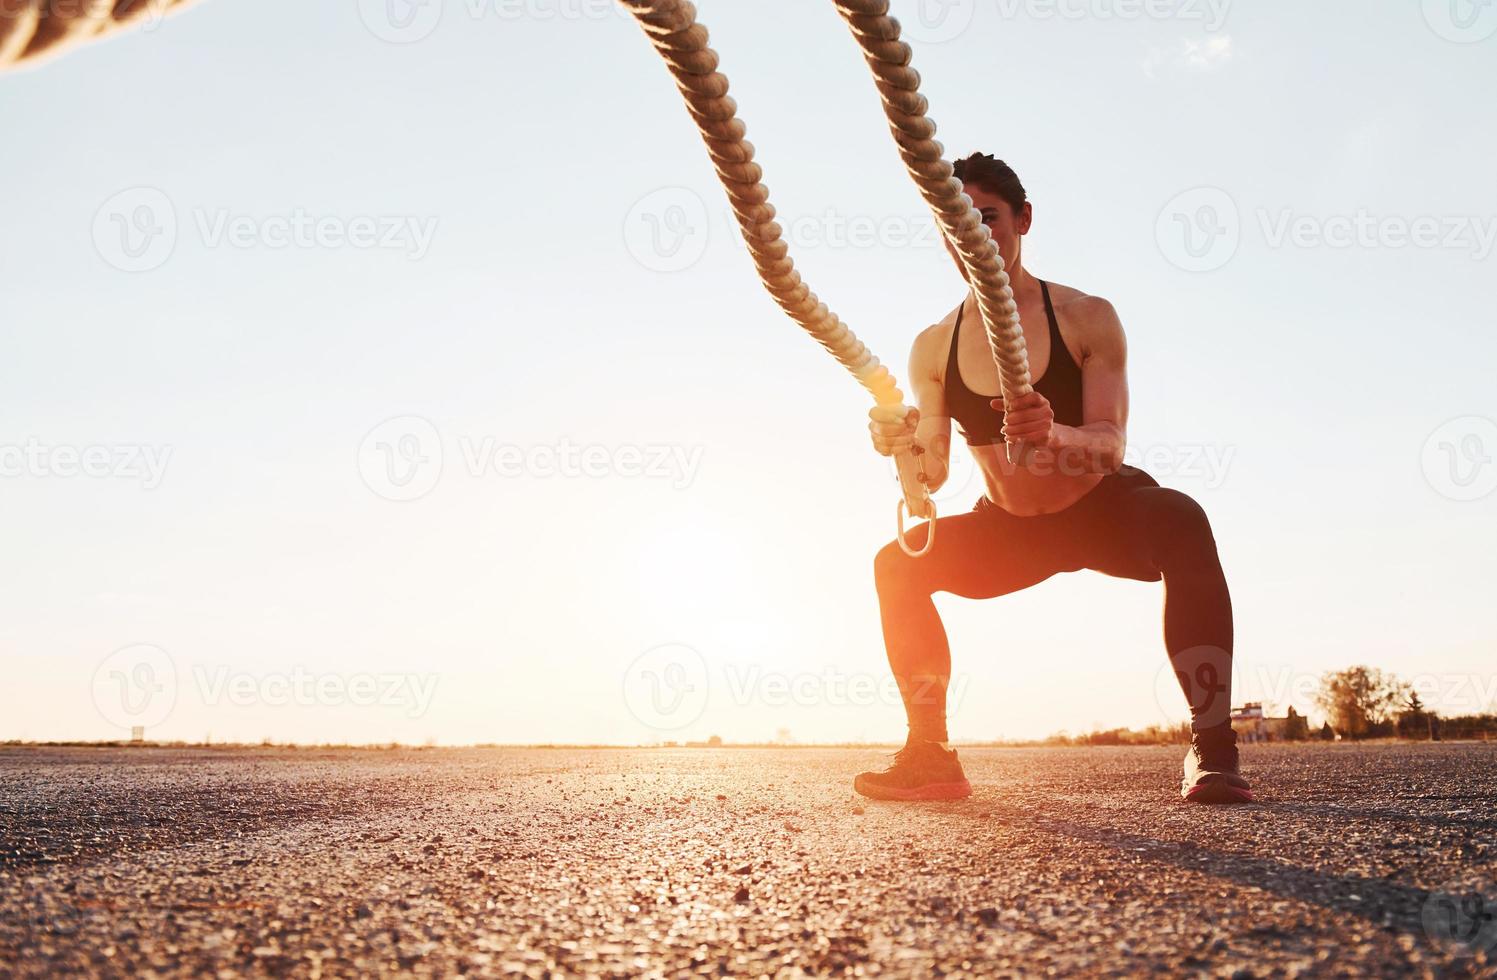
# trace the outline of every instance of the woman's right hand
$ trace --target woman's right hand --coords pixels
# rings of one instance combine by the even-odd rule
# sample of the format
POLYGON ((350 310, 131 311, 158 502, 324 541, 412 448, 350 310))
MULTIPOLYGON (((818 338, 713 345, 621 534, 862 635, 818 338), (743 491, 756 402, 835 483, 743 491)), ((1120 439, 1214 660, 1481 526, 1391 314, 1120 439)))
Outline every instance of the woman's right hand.
POLYGON ((899 407, 889 408, 879 406, 871 409, 869 428, 875 450, 883 456, 891 457, 906 451, 912 451, 918 456, 922 451, 914 439, 919 420, 919 411, 913 408, 903 410, 899 407))

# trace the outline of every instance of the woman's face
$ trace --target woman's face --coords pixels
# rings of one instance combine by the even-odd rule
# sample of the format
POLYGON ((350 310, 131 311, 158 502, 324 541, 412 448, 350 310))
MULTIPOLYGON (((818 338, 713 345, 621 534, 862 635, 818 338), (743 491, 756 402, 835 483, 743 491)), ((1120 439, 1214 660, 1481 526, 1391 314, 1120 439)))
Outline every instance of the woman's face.
MULTIPOLYGON (((979 186, 971 185, 965 189, 975 208, 980 212, 1007 267, 1011 268, 1019 261, 1021 238, 1029 232, 1033 219, 1032 205, 1027 201, 1017 213, 1007 201, 979 186)), ((947 247, 960 269, 961 264, 948 241, 947 247)))

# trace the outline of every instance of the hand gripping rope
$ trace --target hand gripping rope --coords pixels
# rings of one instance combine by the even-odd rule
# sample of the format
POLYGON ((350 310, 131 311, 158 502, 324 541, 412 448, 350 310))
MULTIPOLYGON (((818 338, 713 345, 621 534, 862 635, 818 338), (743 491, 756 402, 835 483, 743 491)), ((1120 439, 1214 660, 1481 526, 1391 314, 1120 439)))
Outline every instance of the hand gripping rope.
MULTIPOLYGON (((668 67, 703 138, 763 284, 780 307, 854 375, 892 419, 909 412, 893 376, 838 317, 807 286, 796 271, 753 152, 716 54, 708 45, 708 33, 689 0, 619 0, 639 22, 668 67)), ((1024 340, 1008 279, 988 231, 934 139, 935 125, 925 117, 927 102, 918 92, 919 76, 910 66, 912 51, 901 40, 898 22, 887 16, 888 0, 839 0, 838 9, 849 23, 875 76, 900 154, 946 236, 954 243, 975 290, 999 371, 1005 400, 1031 390, 1024 340)), ((895 456, 903 495, 897 507, 899 545, 912 557, 924 556, 934 544, 936 511, 926 488, 921 464, 912 451, 895 456), (908 516, 929 518, 925 546, 917 552, 906 541, 905 522, 908 516)))

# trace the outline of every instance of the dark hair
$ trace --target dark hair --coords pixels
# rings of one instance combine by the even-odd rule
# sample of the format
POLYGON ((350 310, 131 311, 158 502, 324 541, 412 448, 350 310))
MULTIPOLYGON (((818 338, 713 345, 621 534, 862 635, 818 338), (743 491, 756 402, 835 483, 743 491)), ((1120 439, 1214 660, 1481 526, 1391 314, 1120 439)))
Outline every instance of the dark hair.
POLYGON ((1028 200, 1026 191, 1016 172, 1004 162, 988 154, 975 153, 954 163, 954 175, 966 185, 976 186, 999 197, 1010 205, 1016 215, 1028 200))

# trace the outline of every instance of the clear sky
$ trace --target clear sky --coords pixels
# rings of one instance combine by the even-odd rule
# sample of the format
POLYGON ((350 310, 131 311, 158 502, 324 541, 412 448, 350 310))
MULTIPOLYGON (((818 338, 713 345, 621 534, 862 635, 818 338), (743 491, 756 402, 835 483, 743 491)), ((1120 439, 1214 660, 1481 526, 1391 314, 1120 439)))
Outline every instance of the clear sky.
MULTIPOLYGON (((648 742, 663 739, 901 739, 904 719, 886 684, 870 562, 892 533, 896 485, 866 441, 866 395, 770 304, 733 236, 725 201, 667 75, 633 22, 600 0, 404 1, 209 0, 179 17, 0 81, 4 222, 0 240, 0 480, 6 542, 0 568, 0 738, 113 738, 134 721, 158 738, 443 742, 648 742)), ((1112 299, 1130 332, 1133 461, 1200 500, 1212 516, 1238 613, 1239 698, 1308 710, 1319 672, 1362 662, 1421 679, 1425 700, 1450 712, 1483 710, 1497 694, 1492 587, 1497 577, 1497 327, 1496 6, 1452 0, 1209 3, 1204 0, 898 1, 948 151, 990 150, 1016 166, 1037 205, 1025 259, 1034 273, 1112 299)), ((708 23, 806 279, 901 377, 912 336, 956 304, 963 289, 891 147, 866 69, 830 2, 702 0, 708 23)), ((1161 587, 1077 574, 989 603, 939 597, 956 653, 955 738, 1021 737, 1182 719, 1159 639, 1161 587)), ((982 491, 963 457, 942 509, 966 510, 982 491)))

